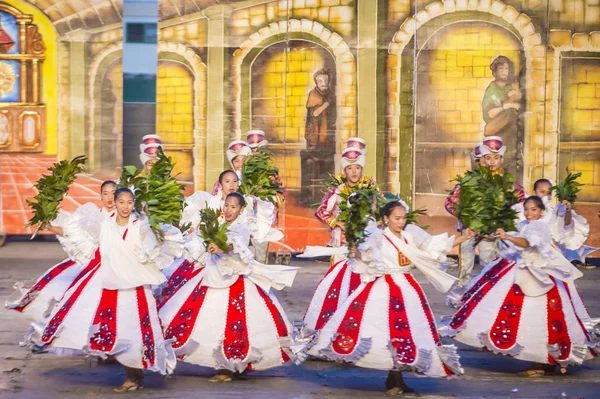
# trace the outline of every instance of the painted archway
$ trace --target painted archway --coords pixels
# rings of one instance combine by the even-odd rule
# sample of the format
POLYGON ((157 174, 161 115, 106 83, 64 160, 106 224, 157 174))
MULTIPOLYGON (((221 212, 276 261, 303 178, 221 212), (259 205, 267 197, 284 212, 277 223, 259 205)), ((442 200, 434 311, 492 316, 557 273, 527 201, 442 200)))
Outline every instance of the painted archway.
MULTIPOLYGON (((474 1, 450 0, 434 2, 403 22, 400 28, 394 35, 388 49, 387 70, 388 82, 386 128, 388 147, 387 183, 391 191, 398 191, 406 198, 414 199, 415 188, 414 151, 414 122, 412 103, 401 103, 402 88, 410 85, 403 85, 404 70, 414 67, 414 58, 410 59, 436 30, 436 22, 448 17, 454 21, 490 21, 516 34, 522 43, 526 63, 525 76, 527 95, 524 123, 524 143, 527 148, 535 135, 544 133, 545 73, 534 73, 537 68, 543 71, 546 51, 545 46, 541 45, 541 38, 530 17, 499 1, 480 0, 474 1), (425 28, 425 39, 415 45, 417 32, 425 28), (542 93, 536 92, 534 88, 542 87, 542 93), (400 158, 404 167, 400 167, 400 158), (481 18, 473 17, 480 14, 481 18)), ((524 183, 528 185, 531 175, 531 166, 528 161, 530 154, 524 153, 524 183)))

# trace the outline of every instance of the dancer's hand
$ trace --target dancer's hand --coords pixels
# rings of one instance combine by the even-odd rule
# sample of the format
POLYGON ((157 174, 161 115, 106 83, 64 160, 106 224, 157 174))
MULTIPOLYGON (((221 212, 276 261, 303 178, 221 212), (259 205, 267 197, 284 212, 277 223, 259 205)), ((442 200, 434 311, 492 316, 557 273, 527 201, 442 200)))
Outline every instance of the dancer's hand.
POLYGON ((209 243, 207 247, 208 252, 212 254, 223 254, 224 252, 223 250, 218 247, 215 243, 209 243))
POLYGON ((510 236, 501 228, 496 229, 495 238, 500 239, 506 239, 510 236))

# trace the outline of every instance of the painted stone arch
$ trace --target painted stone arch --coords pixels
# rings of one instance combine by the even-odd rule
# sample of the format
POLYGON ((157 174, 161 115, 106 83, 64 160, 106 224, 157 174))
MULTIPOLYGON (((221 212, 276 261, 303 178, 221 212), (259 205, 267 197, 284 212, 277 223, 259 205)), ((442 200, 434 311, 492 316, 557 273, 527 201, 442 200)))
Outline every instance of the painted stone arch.
POLYGON ((274 44, 287 40, 299 40, 314 43, 326 49, 333 57, 335 61, 336 90, 336 101, 337 151, 348 138, 356 135, 356 67, 354 57, 349 47, 337 33, 332 32, 316 21, 305 19, 291 19, 284 21, 271 23, 251 35, 233 54, 232 69, 232 88, 233 104, 232 139, 240 138, 243 132, 250 128, 250 94, 249 79, 252 63, 264 49, 274 44))
MULTIPOLYGON (((192 102, 193 120, 190 127, 193 138, 193 145, 189 147, 193 152, 193 175, 196 188, 204 185, 206 165, 206 66, 198 55, 190 48, 181 44, 162 41, 158 43, 159 60, 167 60, 184 65, 191 71, 193 79, 193 98, 192 102)), ((103 83, 109 68, 113 67, 122 60, 122 43, 116 43, 107 47, 96 56, 89 69, 90 86, 88 91, 89 99, 89 132, 86 139, 90 168, 95 169, 102 167, 101 160, 102 114, 104 106, 101 94, 103 83)), ((118 167, 122 162, 122 134, 118 134, 119 141, 116 148, 118 167)), ((122 130, 122 122, 114 128, 122 130)))
POLYGON ((206 88, 207 70, 199 55, 192 49, 182 44, 160 41, 158 45, 157 100, 157 133, 164 135, 165 149, 171 152, 178 163, 185 180, 192 179, 196 188, 205 186, 206 170, 206 88), (163 93, 163 88, 168 91, 163 93))
POLYGON ((112 169, 120 167, 122 163, 122 117, 121 113, 122 107, 122 94, 118 96, 117 91, 122 92, 122 43, 115 43, 107 47, 97 55, 91 64, 88 74, 89 87, 88 96, 89 107, 88 112, 88 121, 89 128, 86 137, 86 150, 88 158, 89 170, 112 169), (101 155, 106 154, 106 159, 101 155))
MULTIPOLYGON (((414 160, 414 113, 411 101, 402 101, 402 87, 407 87, 411 85, 402 79, 407 68, 412 71, 414 59, 405 59, 415 55, 412 51, 407 51, 414 42, 417 31, 435 25, 436 20, 452 18, 458 22, 485 21, 501 26, 515 35, 522 44, 525 59, 526 105, 525 109, 524 138, 526 148, 534 135, 544 133, 544 109, 545 93, 539 94, 534 91, 535 86, 545 88, 545 62, 546 48, 541 43, 541 37, 530 18, 500 1, 480 0, 448 0, 431 3, 413 16, 406 19, 394 35, 388 49, 387 70, 387 99, 386 132, 388 147, 387 182, 390 190, 399 191, 407 198, 414 198, 415 165, 414 160), (399 166, 402 158, 403 167, 399 166), (400 142, 408 144, 400 146, 400 142)), ((524 156, 524 183, 528 185, 530 174, 527 152, 524 156)), ((425 44, 422 40, 418 45, 425 44)))

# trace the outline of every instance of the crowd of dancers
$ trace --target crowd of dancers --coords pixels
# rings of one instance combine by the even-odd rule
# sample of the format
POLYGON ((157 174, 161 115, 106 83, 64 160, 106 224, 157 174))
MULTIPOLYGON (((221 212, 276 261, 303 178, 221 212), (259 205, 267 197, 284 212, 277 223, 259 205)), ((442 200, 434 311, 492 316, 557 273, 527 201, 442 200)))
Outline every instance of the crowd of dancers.
MULTIPOLYGON (((187 198, 180 224, 193 226, 182 234, 178 226, 163 225, 160 237, 156 237, 144 215, 134 212, 135 196, 129 188, 117 188, 115 181, 106 181, 99 187, 103 209, 89 203, 70 213, 62 211, 49 229, 55 234, 69 257, 44 273, 30 289, 18 284, 19 296, 7 301, 7 307, 20 312, 32 322, 22 344, 36 351, 68 355, 80 354, 119 362, 125 369, 126 380, 115 392, 135 391, 144 387, 144 369, 170 375, 179 361, 216 369, 216 373, 209 381, 217 383, 232 381, 245 372, 269 369, 290 362, 298 364, 310 357, 353 364, 358 367, 387 370, 386 395, 399 395, 413 391, 403 380, 404 371, 430 377, 446 377, 463 374, 456 346, 442 342, 444 335, 471 346, 534 363, 519 375, 538 378, 558 366, 561 371, 592 358, 599 343, 594 320, 588 314, 573 282, 583 274, 569 262, 591 250, 583 244, 590 230, 587 222, 566 203, 551 207, 549 179, 535 182, 534 195, 528 196, 520 185, 519 223, 517 232, 498 231, 478 244, 482 272, 471 279, 475 251, 473 244, 476 234, 460 225, 461 236, 433 235, 407 221, 408 206, 401 200, 389 202, 378 211, 384 224, 369 222, 366 241, 356 247, 346 247, 343 223, 338 219, 342 194, 375 182, 363 174, 367 152, 364 140, 351 138, 339 160, 346 182, 328 190, 315 216, 331 229, 331 239, 321 247, 308 247, 303 257, 331 256, 333 264, 316 287, 300 328, 293 328, 275 292, 292 286, 298 267, 266 264, 268 244, 284 237, 276 227, 280 196, 269 201, 237 193, 244 161, 267 142, 262 131, 249 131, 246 141, 232 141, 226 153, 232 169, 222 172, 211 193, 199 191, 187 198), (200 210, 208 208, 220 211, 222 223, 228 223, 226 247, 204 242, 199 233, 200 210), (416 268, 457 309, 437 322, 422 288, 413 275, 416 268), (458 278, 447 273, 448 255, 454 246, 461 246, 461 266, 458 278)), ((473 151, 473 160, 501 174, 505 147, 499 137, 488 137, 473 151)), ((147 172, 156 160, 157 149, 162 145, 158 136, 146 136, 140 147, 140 159, 147 172)), ((445 204, 450 213, 459 198, 460 187, 455 187, 445 204)))

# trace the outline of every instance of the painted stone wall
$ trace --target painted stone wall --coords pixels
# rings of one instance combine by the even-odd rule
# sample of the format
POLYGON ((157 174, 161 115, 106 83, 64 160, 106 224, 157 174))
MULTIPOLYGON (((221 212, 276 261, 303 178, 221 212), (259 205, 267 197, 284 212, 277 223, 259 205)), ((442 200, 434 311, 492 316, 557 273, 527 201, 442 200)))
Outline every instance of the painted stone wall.
MULTIPOLYGON (((309 183, 318 197, 322 179, 303 180, 302 156, 307 149, 305 134, 307 94, 314 88, 313 74, 322 67, 331 70, 331 144, 334 149, 330 173, 339 172, 338 159, 348 137, 366 137, 369 151, 367 169, 387 191, 398 192, 413 205, 427 207, 431 232, 452 231, 453 220, 441 207, 446 190, 452 187, 450 178, 470 167, 469 151, 484 137, 486 125, 482 103, 486 88, 495 79, 489 64, 501 54, 514 62, 514 75, 520 94, 516 131, 515 174, 529 191, 537 178, 561 179, 568 171, 583 171, 582 182, 586 183, 578 208, 593 224, 589 245, 600 245, 600 223, 595 214, 600 203, 600 3, 596 0, 256 0, 234 1, 196 0, 177 2, 159 0, 160 11, 158 39, 157 128, 189 189, 210 190, 218 174, 228 166, 224 151, 231 140, 243 138, 248 129, 264 129, 289 194, 280 222, 288 249, 299 250, 307 244, 323 244, 327 238, 326 228, 313 219, 314 210, 303 196, 309 183)), ((92 183, 118 176, 122 152, 121 69, 123 31, 118 6, 110 9, 97 5, 93 10, 83 1, 59 12, 53 1, 36 2, 41 16, 57 37, 55 70, 43 78, 57 82, 55 95, 47 95, 57 127, 46 137, 53 151, 39 164, 84 153, 88 156, 92 183)), ((16 226, 25 218, 25 208, 11 209, 10 222, 16 226)), ((96 187, 78 190, 74 198, 94 199, 96 187)), ((17 193, 32 187, 30 180, 14 177, 17 193)), ((33 7, 27 1, 11 0, 11 4, 33 7)))

